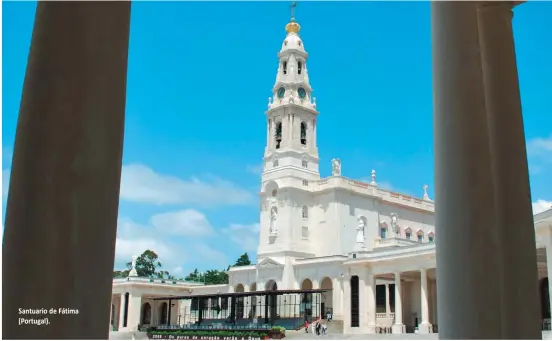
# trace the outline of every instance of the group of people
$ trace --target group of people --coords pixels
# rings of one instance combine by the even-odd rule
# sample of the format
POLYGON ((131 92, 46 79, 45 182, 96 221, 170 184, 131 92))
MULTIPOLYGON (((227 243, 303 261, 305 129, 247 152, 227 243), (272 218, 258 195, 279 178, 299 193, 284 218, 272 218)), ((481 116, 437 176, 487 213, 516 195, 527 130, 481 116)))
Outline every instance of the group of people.
MULTIPOLYGON (((319 320, 313 321, 310 325, 312 334, 317 335, 326 335, 327 331, 327 327, 326 323, 322 320, 318 319, 319 320)), ((307 334, 309 331, 309 325, 308 321, 305 321, 305 330, 307 334)))
MULTIPOLYGON (((317 320, 313 321, 309 326, 309 324, 308 320, 305 320, 305 332, 309 334, 309 327, 310 325, 311 329, 312 334, 317 335, 326 335, 327 333, 327 325, 325 321, 320 319, 321 318, 317 318, 317 320)), ((328 310, 326 314, 326 320, 328 323, 331 322, 332 316, 331 312, 328 310)))

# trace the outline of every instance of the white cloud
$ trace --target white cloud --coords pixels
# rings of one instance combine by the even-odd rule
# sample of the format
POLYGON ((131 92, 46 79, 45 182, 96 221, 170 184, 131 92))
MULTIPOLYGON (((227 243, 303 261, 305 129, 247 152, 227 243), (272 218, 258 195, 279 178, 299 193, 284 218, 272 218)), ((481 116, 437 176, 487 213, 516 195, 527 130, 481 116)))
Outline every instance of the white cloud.
POLYGON ((259 243, 259 238, 260 226, 259 222, 254 224, 247 225, 235 224, 230 224, 229 227, 222 230, 223 234, 228 236, 230 240, 240 246, 244 251, 249 252, 255 252, 257 248, 259 243))
POLYGON ((116 242, 115 263, 124 264, 130 261, 132 256, 138 256, 148 249, 154 251, 159 257, 164 269, 174 268, 185 262, 187 256, 179 245, 169 243, 160 239, 154 228, 138 224, 129 219, 121 218, 118 222, 118 226, 116 242))
POLYGON ((548 201, 540 199, 535 202, 532 203, 533 213, 533 214, 537 214, 545 211, 552 208, 552 201, 548 201))
POLYGON ((527 146, 528 154, 533 155, 548 157, 552 157, 552 133, 548 138, 544 138, 540 137, 534 138, 528 141, 527 146))
POLYGON ((228 266, 229 262, 227 256, 219 250, 214 249, 207 245, 202 243, 198 243, 193 245, 193 249, 198 257, 198 258, 209 261, 215 267, 224 267, 228 266))
POLYGON ((150 221, 154 228, 162 233, 184 236, 195 237, 207 236, 212 234, 213 230, 205 215, 200 212, 190 209, 180 211, 157 214, 151 217, 150 221))
POLYGON ((8 193, 9 189, 10 169, 3 169, 2 172, 2 198, 5 199, 7 198, 8 193))
POLYGON ((209 181, 203 181, 193 177, 189 180, 183 180, 175 176, 160 174, 145 165, 134 164, 125 166, 124 165, 122 170, 121 191, 120 198, 124 200, 161 205, 168 204, 196 204, 212 206, 213 205, 242 205, 254 203, 254 194, 228 181, 215 177, 210 177, 209 181))

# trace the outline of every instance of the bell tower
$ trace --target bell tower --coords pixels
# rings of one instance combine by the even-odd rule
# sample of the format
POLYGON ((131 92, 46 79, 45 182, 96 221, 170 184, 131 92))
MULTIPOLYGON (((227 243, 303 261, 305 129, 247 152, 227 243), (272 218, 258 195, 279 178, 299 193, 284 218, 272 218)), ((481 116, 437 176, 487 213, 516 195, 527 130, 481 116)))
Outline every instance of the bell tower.
POLYGON ((267 140, 264 155, 261 192, 261 227, 258 254, 259 261, 266 257, 273 257, 283 263, 289 262, 291 258, 312 256, 309 238, 309 216, 312 210, 312 191, 316 183, 320 179, 318 150, 316 142, 317 122, 318 112, 309 79, 307 64, 308 54, 299 35, 301 27, 294 17, 294 2, 290 21, 285 27, 286 35, 278 55, 279 63, 275 82, 266 112, 267 124, 267 140))
POLYGON ((292 19, 285 27, 286 31, 286 37, 278 54, 279 64, 275 83, 272 89, 273 96, 269 100, 267 114, 267 142, 264 155, 263 180, 272 180, 287 174, 292 170, 298 176, 308 181, 319 179, 318 159, 318 151, 316 141, 316 123, 318 114, 315 99, 312 95, 313 90, 310 85, 307 66, 308 54, 299 35, 301 27, 295 20, 292 6, 292 19))

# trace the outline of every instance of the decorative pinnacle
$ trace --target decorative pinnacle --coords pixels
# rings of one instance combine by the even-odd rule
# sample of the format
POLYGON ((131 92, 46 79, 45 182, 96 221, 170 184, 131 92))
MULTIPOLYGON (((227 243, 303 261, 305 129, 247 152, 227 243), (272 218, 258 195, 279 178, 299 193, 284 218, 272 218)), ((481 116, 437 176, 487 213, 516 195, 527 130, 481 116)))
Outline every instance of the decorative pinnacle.
POLYGON ((374 168, 371 172, 371 183, 372 185, 376 185, 376 172, 374 168))
POLYGON ((428 194, 428 186, 426 183, 423 187, 424 192, 423 199, 423 200, 430 201, 431 201, 431 200, 428 194))
POLYGON ((297 3, 296 2, 292 2, 291 7, 291 19, 289 23, 287 24, 285 28, 287 33, 295 33, 297 34, 300 30, 301 28, 299 24, 295 22, 295 8, 297 5, 297 3))

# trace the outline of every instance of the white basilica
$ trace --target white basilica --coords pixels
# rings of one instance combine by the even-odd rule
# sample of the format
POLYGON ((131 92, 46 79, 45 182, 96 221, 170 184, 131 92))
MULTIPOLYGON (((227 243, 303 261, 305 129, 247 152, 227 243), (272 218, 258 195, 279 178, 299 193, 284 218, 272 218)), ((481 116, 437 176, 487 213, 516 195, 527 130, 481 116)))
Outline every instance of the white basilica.
MULTIPOLYGON (((332 176, 320 178, 317 142, 317 122, 319 113, 312 93, 307 66, 308 55, 299 34, 300 26, 293 18, 286 26, 287 33, 280 50, 278 71, 267 111, 267 144, 265 149, 260 198, 260 216, 261 228, 256 265, 234 267, 229 270, 230 285, 202 285, 188 282, 140 278, 114 279, 111 326, 119 330, 136 330, 138 325, 185 324, 193 320, 193 307, 186 301, 157 301, 155 297, 292 289, 326 289, 315 308, 309 311, 309 316, 315 318, 330 311, 343 327, 343 333, 408 332, 430 333, 437 331, 436 276, 435 243, 439 242, 434 229, 434 204, 427 194, 427 186, 423 186, 423 196, 418 198, 382 189, 378 186, 375 170, 369 183, 353 180, 343 176, 339 158, 331 160, 332 176)), ((547 274, 552 268, 545 258, 552 257, 552 210, 535 215, 540 286, 543 319, 550 318, 549 292, 547 274)), ((281 315, 305 316, 306 304, 285 312, 285 294, 274 304, 281 315)), ((263 311, 253 313, 262 317, 263 311)))

